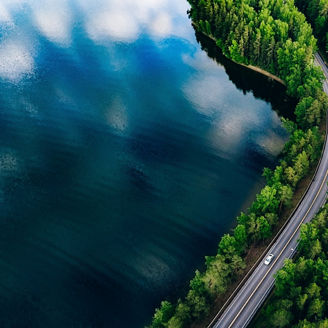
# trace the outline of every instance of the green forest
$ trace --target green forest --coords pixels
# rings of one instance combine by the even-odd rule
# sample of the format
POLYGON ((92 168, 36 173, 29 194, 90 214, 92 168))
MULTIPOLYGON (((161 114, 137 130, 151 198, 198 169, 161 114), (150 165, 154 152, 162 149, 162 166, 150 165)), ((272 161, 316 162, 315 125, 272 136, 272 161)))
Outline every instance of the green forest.
POLYGON ((328 262, 327 258, 328 250, 328 203, 325 206, 312 222, 302 226, 298 250, 298 257, 294 260, 287 260, 283 268, 277 273, 274 293, 270 301, 261 312, 256 324, 256 328, 265 327, 325 328, 328 327, 328 262))
POLYGON ((316 49, 316 40, 313 35, 311 26, 306 20, 305 16, 298 10, 293 1, 275 0, 262 1, 252 0, 239 0, 235 1, 227 0, 190 0, 191 6, 190 15, 194 23, 202 32, 215 38, 219 47, 227 57, 239 63, 247 64, 258 66, 283 79, 287 85, 287 90, 290 95, 298 97, 314 96, 320 85, 321 71, 313 63, 313 53, 316 49))
POLYGON ((186 296, 174 303, 163 301, 155 312, 150 328, 178 328, 189 327, 191 323, 203 319, 208 314, 215 299, 226 292, 229 285, 234 282, 244 271, 246 266, 245 257, 251 246, 261 244, 271 237, 284 207, 290 206, 296 187, 303 178, 309 174, 309 170, 316 164, 321 153, 323 138, 319 128, 320 123, 325 116, 328 105, 328 100, 322 88, 323 73, 314 63, 314 52, 318 49, 311 26, 292 0, 189 0, 191 7, 189 14, 196 29, 214 39, 225 55, 233 61, 247 65, 257 66, 281 78, 286 84, 286 92, 299 100, 295 110, 296 122, 284 121, 290 137, 283 150, 279 164, 274 170, 263 169, 267 184, 258 195, 246 213, 241 213, 237 220, 237 225, 230 233, 223 236, 219 242, 217 255, 205 257, 205 268, 204 272, 196 271, 194 278, 190 282, 190 288, 186 296))
POLYGON ((314 30, 315 35, 318 39, 318 44, 323 53, 327 59, 328 47, 328 0, 296 0, 295 3, 300 10, 305 14, 308 20, 311 24, 314 30))
MULTIPOLYGON (((327 259, 328 249, 328 202, 312 222, 303 226, 301 232, 297 257, 295 260, 287 260, 284 266, 276 275, 275 289, 272 297, 261 312, 254 324, 256 328, 267 327, 268 325, 273 327, 322 328, 328 327, 328 286, 327 282, 328 276, 328 263, 327 259)), ((319 39, 318 43, 321 51, 327 58, 328 46, 328 0, 296 0, 296 4, 300 10, 304 12, 307 18, 311 22, 315 34, 319 39)))

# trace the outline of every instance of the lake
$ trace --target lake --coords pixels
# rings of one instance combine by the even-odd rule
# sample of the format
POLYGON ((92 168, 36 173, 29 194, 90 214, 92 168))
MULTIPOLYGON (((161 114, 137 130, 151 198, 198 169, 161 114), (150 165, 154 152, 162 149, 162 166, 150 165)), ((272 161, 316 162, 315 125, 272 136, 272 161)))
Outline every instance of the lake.
POLYGON ((142 327, 149 322, 156 306, 164 299, 174 300, 183 294, 195 270, 202 267, 205 255, 215 254, 219 238, 233 226, 235 216, 248 206, 264 182, 261 174, 264 166, 274 166, 288 134, 281 125, 280 115, 289 116, 292 111, 291 101, 286 98, 283 87, 256 73, 229 62, 219 52, 210 41, 196 34, 186 13, 189 7, 185 0, 68 0, 0 0, 0 307, 0 327, 21 327, 86 327, 142 327))

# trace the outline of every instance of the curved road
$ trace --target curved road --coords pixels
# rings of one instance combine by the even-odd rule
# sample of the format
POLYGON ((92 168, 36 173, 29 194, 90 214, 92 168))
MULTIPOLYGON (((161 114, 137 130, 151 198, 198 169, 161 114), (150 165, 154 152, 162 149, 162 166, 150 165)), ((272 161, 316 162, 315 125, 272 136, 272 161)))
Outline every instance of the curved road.
MULTIPOLYGON (((315 177, 305 196, 289 222, 265 257, 272 252, 275 256, 270 265, 266 266, 262 261, 244 284, 244 285, 232 300, 227 308, 220 318, 215 322, 210 324, 209 327, 222 328, 242 328, 247 326, 274 286, 274 275, 283 265, 285 259, 290 258, 297 246, 297 241, 299 237, 299 231, 302 224, 310 221, 324 204, 327 197, 328 165, 328 143, 326 142, 320 164, 315 177)), ((328 70, 320 56, 316 53, 315 57, 316 63, 322 67, 326 78, 324 82, 324 90, 328 95, 328 70)))

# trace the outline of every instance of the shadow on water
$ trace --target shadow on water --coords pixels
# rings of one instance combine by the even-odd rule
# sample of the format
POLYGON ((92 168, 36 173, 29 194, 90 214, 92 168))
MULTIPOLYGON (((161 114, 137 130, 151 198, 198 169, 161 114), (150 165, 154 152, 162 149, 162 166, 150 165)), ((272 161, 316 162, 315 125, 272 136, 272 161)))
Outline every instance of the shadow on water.
POLYGON ((207 55, 225 68, 225 70, 230 79, 238 89, 243 91, 244 94, 252 92, 255 97, 270 103, 274 111, 276 111, 279 115, 292 120, 295 120, 294 110, 297 103, 297 99, 290 97, 286 94, 286 87, 278 82, 267 77, 257 72, 237 64, 225 57, 220 49, 213 40, 201 33, 195 30, 196 39, 201 46, 202 50, 206 51, 207 55))

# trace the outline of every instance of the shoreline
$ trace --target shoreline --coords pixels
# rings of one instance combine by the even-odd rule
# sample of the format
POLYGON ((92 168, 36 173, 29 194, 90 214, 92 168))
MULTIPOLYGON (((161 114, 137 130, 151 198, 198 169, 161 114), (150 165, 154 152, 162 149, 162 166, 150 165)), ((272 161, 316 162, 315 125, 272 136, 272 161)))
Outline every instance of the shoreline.
MULTIPOLYGON (((282 79, 275 75, 259 67, 251 65, 247 65, 242 63, 237 62, 226 56, 226 58, 233 62, 234 63, 240 65, 249 69, 257 72, 270 78, 271 79, 276 81, 285 86, 286 86, 286 84, 282 79)), ((216 43, 217 41, 214 36, 210 35, 207 34, 199 30, 196 24, 194 23, 191 24, 198 30, 196 31, 202 34, 212 40, 216 43)))
MULTIPOLYGON (((284 156, 286 167, 301 172, 294 178, 290 179, 280 165, 266 173, 267 183, 259 195, 266 189, 277 192, 269 199, 271 205, 272 199, 277 202, 268 210, 261 206, 261 201, 257 199, 253 203, 256 207, 248 209, 247 214, 241 214, 239 224, 230 234, 220 238, 217 255, 206 258, 206 268, 204 272, 196 271, 194 278, 190 282, 190 287, 187 295, 182 302, 181 298, 176 304, 167 303, 156 310, 153 318, 161 323, 163 327, 172 322, 175 327, 176 322, 180 326, 186 326, 194 328, 211 327, 214 321, 225 309, 229 301, 242 288, 242 284, 262 260, 270 247, 279 237, 280 233, 292 218, 311 186, 311 182, 316 181, 315 176, 319 168, 318 164, 323 158, 324 147, 322 147, 323 131, 327 143, 327 117, 316 125, 318 126, 315 131, 310 129, 316 126, 307 119, 306 111, 301 119, 305 119, 303 128, 294 125, 290 134, 296 137, 285 144, 285 150, 288 155, 284 156), (256 216, 258 211, 262 215, 273 214, 277 222, 269 223, 271 235, 253 238, 249 243, 247 220, 250 220, 250 215, 256 216), (241 260, 241 264, 234 269, 229 268, 232 251, 229 247, 238 241, 233 250, 241 260), (295 163, 303 149, 304 156, 308 157, 308 167, 300 170, 295 163), (284 200, 280 195, 281 187, 290 188, 291 194, 284 200), (168 309, 173 312, 168 316, 168 320, 159 316, 164 315, 168 305, 172 307, 168 309), (277 188, 268 180, 274 176, 279 184, 277 188), (220 265, 223 272, 227 276, 215 275, 220 265), (302 141, 305 137, 311 148, 307 149, 302 141), (241 231, 244 231, 243 239, 241 243, 241 231), (228 246, 228 255, 224 252, 228 246), (311 130, 315 137, 311 137, 311 130), (306 124, 311 125, 308 129, 306 124), (229 277, 230 273, 235 276, 229 277), (216 308, 220 308, 219 313, 216 308)), ((191 22, 195 30, 210 40, 215 42, 216 47, 220 49, 225 57, 232 62, 250 69, 282 84, 290 94, 297 98, 299 104, 303 94, 290 89, 290 86, 277 76, 259 67, 237 62, 230 57, 227 47, 212 35, 208 21, 202 32, 199 25, 191 22)), ((322 104, 327 104, 327 96, 323 94, 322 87, 318 86, 312 93, 314 98, 322 97, 322 104)), ((237 54, 234 58, 248 62, 247 58, 241 57, 237 54)), ((278 73, 285 77, 286 71, 278 69, 278 73)), ((310 77, 320 82, 320 79, 309 73, 310 77)), ((233 320, 233 323, 243 310, 239 311, 233 320)), ((307 65, 314 65, 309 58, 307 65)), ((320 111, 327 110, 321 106, 320 111)), ((313 202, 308 211, 312 208, 313 202)))

